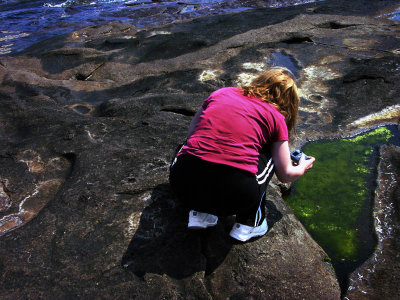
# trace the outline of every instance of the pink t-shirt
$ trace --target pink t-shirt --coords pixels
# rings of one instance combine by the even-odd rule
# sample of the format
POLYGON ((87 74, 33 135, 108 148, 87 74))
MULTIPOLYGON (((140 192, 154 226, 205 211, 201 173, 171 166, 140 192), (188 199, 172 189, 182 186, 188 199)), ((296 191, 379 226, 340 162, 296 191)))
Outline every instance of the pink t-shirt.
POLYGON ((212 93, 202 106, 204 111, 195 127, 194 132, 181 151, 180 155, 185 153, 193 155, 207 161, 227 165, 248 171, 256 175, 257 170, 258 158, 261 148, 265 145, 272 142, 288 140, 288 132, 284 117, 273 105, 254 97, 248 97, 244 96, 242 90, 238 88, 229 87, 220 89, 212 93))

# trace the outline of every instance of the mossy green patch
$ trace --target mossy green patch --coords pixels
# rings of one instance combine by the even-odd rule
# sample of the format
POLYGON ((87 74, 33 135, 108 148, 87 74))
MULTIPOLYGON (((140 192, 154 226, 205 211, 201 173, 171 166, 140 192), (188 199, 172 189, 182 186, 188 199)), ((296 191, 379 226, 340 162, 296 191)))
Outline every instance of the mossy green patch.
POLYGON ((370 188, 367 180, 374 166, 370 164, 373 154, 374 145, 388 141, 393 135, 390 130, 385 127, 381 127, 353 138, 338 140, 319 141, 307 144, 302 151, 316 158, 313 169, 295 183, 292 194, 287 200, 295 214, 305 226, 313 237, 325 250, 334 262, 354 261, 358 260, 360 242, 359 238, 360 224, 359 220, 362 212, 370 201, 370 188))

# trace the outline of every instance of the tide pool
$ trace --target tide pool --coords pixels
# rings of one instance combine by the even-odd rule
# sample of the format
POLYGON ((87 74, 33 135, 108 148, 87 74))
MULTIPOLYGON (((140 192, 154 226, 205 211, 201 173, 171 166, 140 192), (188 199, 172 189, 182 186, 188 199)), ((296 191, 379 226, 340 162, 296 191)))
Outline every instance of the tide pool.
POLYGON ((368 258, 374 250, 376 245, 376 236, 373 226, 373 215, 372 211, 376 176, 375 172, 378 161, 378 145, 389 142, 396 136, 395 132, 397 129, 386 127, 380 127, 352 138, 333 140, 326 140, 309 143, 302 149, 305 153, 316 158, 313 170, 298 180, 294 185, 287 201, 295 214, 313 237, 329 255, 342 286, 344 285, 348 274, 368 258))

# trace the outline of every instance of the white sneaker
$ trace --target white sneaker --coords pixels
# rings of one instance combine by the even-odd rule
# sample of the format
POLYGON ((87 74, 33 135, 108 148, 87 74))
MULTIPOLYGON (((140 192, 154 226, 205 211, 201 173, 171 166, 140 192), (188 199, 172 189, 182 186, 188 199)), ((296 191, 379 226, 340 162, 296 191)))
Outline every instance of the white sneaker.
POLYGON ((261 225, 255 227, 244 225, 239 223, 235 223, 230 233, 230 236, 235 239, 240 241, 245 242, 254 237, 262 236, 267 232, 268 228, 267 222, 265 218, 261 225))
POLYGON ((216 225, 218 221, 218 217, 214 215, 195 211, 193 210, 192 209, 189 213, 189 217, 188 228, 191 229, 202 229, 216 225))

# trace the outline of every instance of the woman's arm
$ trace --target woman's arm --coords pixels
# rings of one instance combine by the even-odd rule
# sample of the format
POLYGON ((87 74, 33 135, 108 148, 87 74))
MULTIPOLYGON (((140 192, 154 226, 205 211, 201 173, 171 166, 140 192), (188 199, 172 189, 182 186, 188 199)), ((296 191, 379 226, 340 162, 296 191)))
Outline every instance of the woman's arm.
POLYGON ((188 130, 187 139, 189 139, 191 135, 192 135, 197 124, 200 118, 200 117, 204 110, 201 106, 193 118, 191 122, 188 130))
POLYGON ((274 162, 275 168, 275 172, 279 180, 284 183, 291 182, 295 181, 303 175, 313 167, 314 157, 310 157, 306 160, 303 153, 298 165, 293 165, 292 161, 290 157, 290 153, 288 141, 281 141, 272 143, 272 157, 274 162))

